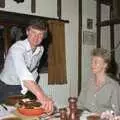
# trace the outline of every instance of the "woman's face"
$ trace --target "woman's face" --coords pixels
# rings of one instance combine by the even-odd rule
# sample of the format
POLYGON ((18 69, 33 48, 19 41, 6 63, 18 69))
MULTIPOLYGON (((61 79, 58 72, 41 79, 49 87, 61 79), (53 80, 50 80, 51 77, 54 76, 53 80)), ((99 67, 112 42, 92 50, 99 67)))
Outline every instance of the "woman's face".
POLYGON ((92 61, 91 65, 92 71, 94 74, 105 72, 107 65, 104 61, 105 60, 101 57, 99 56, 92 56, 92 61))
POLYGON ((33 48, 40 44, 42 41, 43 40, 45 31, 39 30, 33 28, 29 28, 27 31, 27 33, 28 39, 32 48, 33 48))

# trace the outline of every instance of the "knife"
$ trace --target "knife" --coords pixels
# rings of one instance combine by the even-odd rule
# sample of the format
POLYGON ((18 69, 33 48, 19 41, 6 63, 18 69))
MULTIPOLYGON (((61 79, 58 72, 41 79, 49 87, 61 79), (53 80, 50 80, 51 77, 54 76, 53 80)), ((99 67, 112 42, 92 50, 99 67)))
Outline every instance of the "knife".
POLYGON ((2 107, 7 111, 8 111, 8 108, 3 104, 1 104, 2 107))
POLYGON ((59 112, 55 112, 57 113, 54 113, 50 115, 47 115, 40 118, 44 118, 42 119, 47 120, 51 118, 59 118, 60 117, 60 113, 59 112))

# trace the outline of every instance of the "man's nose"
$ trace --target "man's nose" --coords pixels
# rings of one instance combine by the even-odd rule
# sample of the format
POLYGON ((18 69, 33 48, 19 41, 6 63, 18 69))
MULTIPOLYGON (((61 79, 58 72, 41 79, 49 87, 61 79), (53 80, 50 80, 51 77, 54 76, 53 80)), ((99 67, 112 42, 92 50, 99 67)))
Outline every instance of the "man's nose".
POLYGON ((35 38, 39 38, 40 36, 37 34, 34 35, 35 38))

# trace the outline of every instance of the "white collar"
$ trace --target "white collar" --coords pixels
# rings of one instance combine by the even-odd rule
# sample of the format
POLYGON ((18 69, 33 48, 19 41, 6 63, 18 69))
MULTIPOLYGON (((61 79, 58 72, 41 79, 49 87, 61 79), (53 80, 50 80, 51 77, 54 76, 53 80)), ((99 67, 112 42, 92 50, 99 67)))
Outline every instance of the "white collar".
MULTIPOLYGON (((37 46, 35 52, 34 51, 33 55, 37 55, 41 50, 42 53, 44 49, 43 46, 37 46)), ((26 49, 29 53, 31 51, 32 53, 32 49, 29 42, 27 38, 25 40, 26 45, 26 49)))

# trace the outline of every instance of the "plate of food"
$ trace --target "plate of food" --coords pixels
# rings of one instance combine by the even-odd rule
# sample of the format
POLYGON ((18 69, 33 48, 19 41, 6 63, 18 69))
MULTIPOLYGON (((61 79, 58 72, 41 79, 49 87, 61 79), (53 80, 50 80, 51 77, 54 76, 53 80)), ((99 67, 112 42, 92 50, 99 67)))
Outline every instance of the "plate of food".
POLYGON ((89 115, 87 118, 87 120, 100 120, 100 116, 98 115, 89 115))
POLYGON ((34 100, 28 100, 30 99, 26 100, 28 99, 22 99, 24 100, 20 100, 17 107, 17 111, 22 114, 26 116, 40 116, 44 114, 45 112, 45 110, 41 107, 41 103, 34 100))
POLYGON ((18 101, 24 98, 24 96, 20 95, 14 95, 12 96, 7 96, 9 97, 5 100, 5 104, 13 106, 17 103, 20 102, 18 101))

